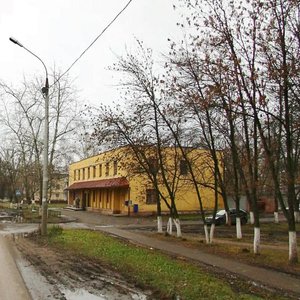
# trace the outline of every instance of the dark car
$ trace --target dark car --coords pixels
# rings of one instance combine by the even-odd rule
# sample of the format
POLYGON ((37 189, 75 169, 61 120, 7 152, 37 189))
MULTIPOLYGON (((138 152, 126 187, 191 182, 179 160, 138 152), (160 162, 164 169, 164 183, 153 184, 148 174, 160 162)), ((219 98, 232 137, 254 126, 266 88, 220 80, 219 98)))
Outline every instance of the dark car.
MULTIPOLYGON (((224 210, 219 210, 216 215, 215 218, 215 224, 218 225, 226 224, 226 211, 224 210)), ((248 215, 246 211, 240 208, 239 213, 242 225, 246 224, 248 220, 248 215)), ((231 224, 236 224, 237 210, 233 208, 232 207, 229 211, 231 219, 231 224)), ((207 224, 212 224, 213 220, 213 216, 212 215, 205 218, 207 224)))

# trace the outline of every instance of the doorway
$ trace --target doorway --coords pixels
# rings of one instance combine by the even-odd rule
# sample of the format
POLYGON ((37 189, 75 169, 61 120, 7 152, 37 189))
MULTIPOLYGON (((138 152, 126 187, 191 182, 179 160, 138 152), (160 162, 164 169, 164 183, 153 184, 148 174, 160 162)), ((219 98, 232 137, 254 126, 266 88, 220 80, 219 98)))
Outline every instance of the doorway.
POLYGON ((89 197, 89 193, 88 191, 84 191, 83 194, 82 205, 82 209, 85 210, 86 210, 86 207, 89 207, 89 199, 90 201, 89 197))

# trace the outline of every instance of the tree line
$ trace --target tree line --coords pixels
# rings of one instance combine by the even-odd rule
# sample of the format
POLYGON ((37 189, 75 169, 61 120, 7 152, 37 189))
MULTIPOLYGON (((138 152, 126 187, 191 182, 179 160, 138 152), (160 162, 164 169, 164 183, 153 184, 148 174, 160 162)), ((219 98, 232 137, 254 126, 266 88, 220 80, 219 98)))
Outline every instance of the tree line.
MULTIPOLYGON (((21 85, 10 85, 2 81, 0 83, 0 99, 2 107, 0 114, 0 120, 2 136, 0 150, 0 199, 7 198, 12 201, 24 201, 29 203, 33 200, 42 199, 42 156, 44 145, 44 132, 45 102, 41 90, 43 79, 37 77, 32 79, 25 78, 21 85)), ((85 140, 85 130, 83 118, 80 114, 82 108, 78 100, 77 92, 71 79, 67 76, 58 80, 60 73, 54 69, 50 75, 50 82, 56 82, 50 87, 49 102, 49 186, 48 200, 50 197, 56 181, 63 174, 68 174, 68 165, 77 157, 82 158, 89 154, 88 144, 85 140)))
MULTIPOLYGON (((260 253, 260 220, 259 199, 263 194, 273 198, 275 204, 274 219, 278 223, 278 208, 281 208, 287 220, 289 235, 289 261, 297 261, 296 223, 299 219, 299 108, 299 48, 300 44, 299 1, 272 0, 268 1, 178 0, 174 8, 183 11, 183 20, 177 24, 186 32, 182 41, 170 41, 170 50, 157 64, 151 49, 138 40, 136 50, 121 56, 111 69, 123 75, 120 84, 123 97, 122 103, 114 106, 100 106, 94 114, 94 129, 93 138, 106 147, 129 145, 135 155, 140 167, 146 172, 158 193, 157 209, 158 217, 158 230, 162 231, 160 215, 160 200, 167 201, 170 212, 170 225, 174 220, 177 230, 177 235, 181 235, 179 217, 176 207, 176 181, 178 174, 166 168, 164 152, 167 146, 176 148, 173 158, 183 157, 199 199, 199 207, 204 224, 207 242, 212 241, 214 226, 210 226, 210 234, 206 225, 201 194, 201 183, 196 180, 194 163, 189 154, 192 149, 202 148, 207 150, 214 179, 208 183, 215 192, 215 211, 221 198, 228 213, 228 198, 233 197, 236 209, 240 210, 241 197, 245 195, 250 211, 250 219, 254 229, 253 253, 260 253), (159 184, 164 185, 168 193, 167 197, 160 193, 159 184), (146 147, 156 150, 149 155, 144 151, 146 147)), ((243 238, 239 216, 237 222, 237 238, 243 238)))

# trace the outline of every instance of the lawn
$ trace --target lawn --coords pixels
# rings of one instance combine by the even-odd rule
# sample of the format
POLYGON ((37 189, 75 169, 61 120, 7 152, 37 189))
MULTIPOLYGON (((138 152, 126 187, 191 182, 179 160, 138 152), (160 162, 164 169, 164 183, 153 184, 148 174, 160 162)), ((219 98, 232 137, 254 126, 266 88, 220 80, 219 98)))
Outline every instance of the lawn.
MULTIPOLYGON (((185 234, 181 242, 187 246, 197 248, 207 252, 238 260, 255 265, 280 270, 300 276, 300 263, 290 265, 288 259, 288 226, 286 222, 282 222, 278 224, 270 223, 261 224, 261 250, 259 255, 255 255, 253 252, 253 226, 249 224, 242 226, 243 239, 239 240, 236 239, 236 230, 235 226, 216 226, 215 239, 212 244, 205 244, 204 232, 202 235, 189 234, 185 234)), ((157 238, 164 239, 178 243, 178 239, 172 236, 167 236, 159 234, 155 234, 157 238)), ((299 250, 300 245, 300 241, 298 237, 297 241, 299 250)), ((297 232, 299 235, 299 224, 297 224, 297 232)))
POLYGON ((282 298, 264 294, 261 297, 250 294, 246 283, 244 287, 239 286, 238 289, 209 272, 194 264, 164 255, 157 251, 136 246, 98 232, 83 230, 63 230, 59 227, 55 226, 49 229, 49 233, 47 242, 48 246, 56 247, 62 251, 89 258, 94 259, 123 275, 129 280, 142 287, 157 291, 161 299, 174 299, 178 296, 182 299, 196 300, 201 299, 282 299, 282 298))

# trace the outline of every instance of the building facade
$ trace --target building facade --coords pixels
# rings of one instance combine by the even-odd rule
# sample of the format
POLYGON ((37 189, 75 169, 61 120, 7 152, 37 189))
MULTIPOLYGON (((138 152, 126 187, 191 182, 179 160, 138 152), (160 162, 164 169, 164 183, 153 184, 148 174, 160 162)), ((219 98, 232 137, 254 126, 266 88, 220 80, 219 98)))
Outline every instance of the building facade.
MULTIPOLYGON (((133 213, 147 214, 156 212, 157 192, 147 174, 141 166, 143 160, 138 160, 136 154, 130 147, 121 147, 119 148, 96 155, 71 164, 69 168, 68 204, 80 208, 88 210, 97 211, 108 214, 127 214, 130 209, 133 213)), ((186 212, 199 211, 200 207, 196 192, 184 160, 179 158, 179 153, 178 149, 172 148, 166 148, 163 153, 167 180, 171 183, 175 194, 177 211, 186 212)), ((202 201, 204 209, 212 209, 214 205, 214 190, 208 186, 213 186, 210 159, 207 152, 203 150, 191 150, 189 154, 193 161, 193 167, 198 177, 202 201)), ((150 150, 144 155, 144 162, 149 163, 150 171, 157 163, 157 161, 152 155, 150 150)), ((159 183, 159 189, 165 196, 168 202, 168 196, 167 189, 163 183, 159 170, 157 176, 159 183)), ((169 210, 165 202, 161 200, 163 212, 168 212, 169 210)), ((219 206, 222 206, 221 200, 219 206)))
POLYGON ((68 195, 66 190, 65 190, 68 185, 68 174, 61 173, 57 173, 52 176, 53 177, 51 181, 51 190, 49 191, 48 200, 49 198, 49 203, 67 203, 67 197, 68 195))

